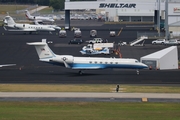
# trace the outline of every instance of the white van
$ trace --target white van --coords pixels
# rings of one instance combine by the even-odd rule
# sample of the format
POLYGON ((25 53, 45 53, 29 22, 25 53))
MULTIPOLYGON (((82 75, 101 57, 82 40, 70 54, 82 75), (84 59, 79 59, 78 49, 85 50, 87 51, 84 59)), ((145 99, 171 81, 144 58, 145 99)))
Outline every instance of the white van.
POLYGON ((66 37, 67 35, 65 30, 60 30, 59 33, 59 37, 66 37))

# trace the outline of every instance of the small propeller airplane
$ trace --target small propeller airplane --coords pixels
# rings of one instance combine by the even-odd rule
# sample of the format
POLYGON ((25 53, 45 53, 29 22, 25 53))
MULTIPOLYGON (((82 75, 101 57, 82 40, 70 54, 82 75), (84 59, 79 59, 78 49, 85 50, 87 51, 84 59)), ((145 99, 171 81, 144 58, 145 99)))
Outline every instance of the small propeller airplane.
POLYGON ((51 17, 35 16, 32 16, 27 9, 26 11, 25 9, 25 16, 26 16, 28 20, 35 21, 40 22, 38 23, 49 22, 54 22, 54 19, 51 17))
POLYGON ((105 47, 105 48, 100 49, 102 50, 98 50, 91 48, 81 48, 83 49, 79 52, 83 55, 95 55, 102 54, 109 55, 110 53, 110 52, 109 48, 105 47))
POLYGON ((23 32, 29 32, 31 34, 32 32, 43 31, 48 31, 51 35, 52 33, 50 32, 55 31, 55 28, 52 27, 47 25, 33 25, 29 24, 15 23, 15 22, 11 16, 6 16, 3 21, 4 21, 4 29, 8 31, 11 31, 16 32, 14 31, 18 32, 16 31, 23 32), (12 29, 8 29, 5 27, 14 28, 12 29))
POLYGON ((53 52, 49 47, 47 43, 46 44, 46 39, 42 39, 42 42, 37 42, 27 43, 27 45, 31 45, 35 46, 37 53, 39 57, 39 61, 61 66, 68 68, 79 70, 79 74, 81 75, 83 73, 82 70, 91 70, 111 68, 130 69, 135 69, 137 70, 137 74, 139 74, 139 69, 149 68, 148 67, 148 66, 140 62, 136 59, 120 58, 113 58, 95 57, 75 57, 71 55, 58 55, 54 53, 53 52))

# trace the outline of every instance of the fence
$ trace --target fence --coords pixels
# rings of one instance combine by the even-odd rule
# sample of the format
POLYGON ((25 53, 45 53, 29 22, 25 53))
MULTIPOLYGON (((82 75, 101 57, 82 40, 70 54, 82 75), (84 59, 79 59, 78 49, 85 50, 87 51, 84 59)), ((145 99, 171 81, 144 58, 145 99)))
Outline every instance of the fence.
POLYGON ((142 36, 147 36, 149 40, 150 39, 163 38, 165 37, 165 32, 161 32, 159 37, 159 33, 155 32, 137 32, 137 38, 141 37, 142 36))

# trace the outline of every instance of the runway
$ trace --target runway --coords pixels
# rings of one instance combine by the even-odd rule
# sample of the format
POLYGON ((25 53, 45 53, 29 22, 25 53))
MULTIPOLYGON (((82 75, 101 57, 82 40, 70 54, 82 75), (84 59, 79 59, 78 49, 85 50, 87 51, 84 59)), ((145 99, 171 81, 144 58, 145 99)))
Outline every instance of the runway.
MULTIPOLYGON (((39 62, 37 54, 34 47, 26 45, 27 42, 35 42, 43 40, 41 39, 46 39, 53 42, 49 45, 53 52, 57 54, 63 54, 77 56, 82 56, 80 52, 83 46, 88 44, 86 42, 80 45, 68 45, 69 40, 73 39, 73 31, 67 31, 67 38, 58 38, 58 32, 54 32, 52 35, 46 32, 34 33, 32 35, 28 34, 24 34, 21 32, 9 32, 5 31, 1 26, 0 28, 0 56, 1 54, 0 64, 16 64, 16 66, 0 68, 0 83, 40 83, 77 84, 132 84, 180 84, 180 70, 165 70, 161 71, 155 70, 140 70, 140 75, 136 75, 136 70, 113 69, 95 70, 88 70, 84 71, 84 74, 80 76, 78 73, 78 70, 73 70, 62 67, 50 65, 48 64, 39 62)), ((116 44, 121 41, 129 42, 137 38, 137 30, 147 30, 150 28, 134 28, 136 27, 131 28, 125 27, 125 25, 108 25, 99 26, 99 23, 93 23, 93 26, 80 26, 82 29, 82 40, 86 41, 93 38, 89 38, 89 31, 95 28, 99 29, 98 32, 98 37, 107 38, 109 42, 115 42, 116 44), (123 26, 124 28, 119 36, 113 37, 109 37, 109 29, 115 30, 117 34, 123 26)), ((120 47, 123 58, 135 58, 139 60, 142 56, 158 51, 167 47, 162 45, 151 45, 151 40, 145 40, 145 46, 136 46, 132 47, 128 46, 124 46, 120 47)), ((98 55, 101 57, 119 57, 113 53, 112 55, 98 55)), ((178 54, 180 53, 179 50, 180 50, 178 45, 178 54)), ((85 24, 87 21, 86 22, 81 24, 85 24)))
POLYGON ((100 102, 180 102, 180 94, 176 94, 160 93, 94 93, 72 92, 0 92, 0 101, 67 101, 65 102, 72 101, 83 101, 100 102))

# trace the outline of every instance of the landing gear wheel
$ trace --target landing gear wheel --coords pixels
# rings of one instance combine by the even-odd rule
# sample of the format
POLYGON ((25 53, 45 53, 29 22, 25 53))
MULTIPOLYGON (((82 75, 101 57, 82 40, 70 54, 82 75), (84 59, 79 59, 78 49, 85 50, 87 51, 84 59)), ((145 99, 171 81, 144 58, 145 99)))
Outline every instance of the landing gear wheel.
POLYGON ((81 75, 84 73, 81 71, 78 72, 80 76, 81 75))
POLYGON ((138 76, 139 74, 139 70, 136 70, 137 74, 138 76))

